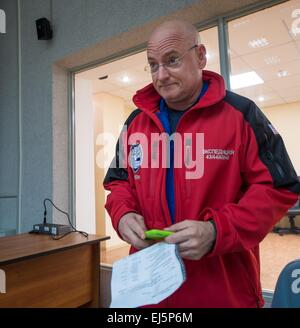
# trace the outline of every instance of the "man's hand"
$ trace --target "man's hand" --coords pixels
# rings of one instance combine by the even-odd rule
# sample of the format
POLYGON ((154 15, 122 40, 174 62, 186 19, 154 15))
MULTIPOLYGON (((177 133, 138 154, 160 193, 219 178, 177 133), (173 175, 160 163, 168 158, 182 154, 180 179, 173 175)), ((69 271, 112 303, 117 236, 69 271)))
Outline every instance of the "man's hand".
POLYGON ((181 257, 186 259, 193 260, 198 260, 200 259, 211 250, 212 247, 216 238, 216 232, 214 226, 210 221, 206 222, 190 220, 185 220, 175 224, 165 229, 166 230, 175 232, 173 235, 166 237, 164 241, 168 243, 174 243, 178 244, 181 257))
POLYGON ((120 220, 118 225, 118 229, 124 241, 128 242, 130 244, 135 248, 139 250, 151 246, 154 242, 149 240, 145 240, 145 236, 144 231, 148 230, 145 224, 144 219, 141 215, 131 212, 124 215, 120 220))

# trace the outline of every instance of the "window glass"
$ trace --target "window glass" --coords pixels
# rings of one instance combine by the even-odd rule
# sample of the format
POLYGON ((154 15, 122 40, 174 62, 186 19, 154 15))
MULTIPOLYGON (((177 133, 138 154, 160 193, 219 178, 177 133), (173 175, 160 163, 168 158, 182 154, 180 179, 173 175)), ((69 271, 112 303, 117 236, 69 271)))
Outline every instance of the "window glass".
POLYGON ((207 64, 205 68, 207 70, 213 71, 219 73, 220 75, 220 65, 219 54, 218 35, 218 31, 217 27, 213 27, 199 32, 201 43, 206 47, 207 55, 207 64))
MULTIPOLYGON (((234 20, 230 21, 228 25, 229 39, 230 73, 231 90, 251 99, 259 106, 281 135, 283 139, 298 176, 300 175, 300 156, 298 144, 300 137, 300 13, 300 0, 286 2, 234 20)), ((300 238, 294 234, 281 236, 277 233, 271 233, 261 242, 261 280, 263 289, 274 289, 280 272, 287 263, 299 257, 300 238)), ((276 228, 291 228, 287 215, 277 223, 276 228)), ((299 216, 294 222, 300 227, 299 216)))
POLYGON ((240 94, 251 98, 255 101, 259 103, 261 107, 266 107, 300 101, 300 0, 295 1, 288 1, 284 3, 240 18, 229 22, 228 26, 229 36, 229 49, 231 72, 231 89, 240 94))

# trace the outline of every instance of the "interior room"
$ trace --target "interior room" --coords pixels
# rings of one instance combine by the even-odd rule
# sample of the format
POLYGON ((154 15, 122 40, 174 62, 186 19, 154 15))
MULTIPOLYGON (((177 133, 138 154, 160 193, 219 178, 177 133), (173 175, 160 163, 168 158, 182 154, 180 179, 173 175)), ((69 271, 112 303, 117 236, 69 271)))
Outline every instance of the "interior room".
MULTIPOLYGON (((300 138, 300 0, 183 0, 162 1, 156 0, 120 1, 75 0, 0 0, 0 286, 0 308, 13 307, 72 307, 108 308, 111 303, 112 265, 129 254, 130 245, 121 239, 115 231, 105 205, 108 193, 103 187, 103 180, 114 156, 117 142, 125 121, 136 108, 132 98, 137 91, 152 82, 151 72, 147 71, 147 42, 154 28, 167 20, 182 19, 196 27, 200 41, 206 48, 206 70, 216 72, 223 77, 226 89, 252 100, 271 123, 270 128, 274 135, 281 135, 297 175, 300 180, 300 156, 298 143, 300 138)), ((255 275, 260 276, 265 308, 272 307, 282 269, 299 258, 300 240, 300 205, 299 201, 288 210, 261 242, 259 248, 260 268, 255 261, 255 275)), ((300 282, 300 270, 288 275, 300 282)), ((248 279, 250 283, 244 295, 246 299, 249 295, 252 282, 248 279)), ((294 294, 299 298, 300 283, 294 294)))
MULTIPOLYGON (((135 108, 132 98, 136 91, 151 83, 151 75, 144 69, 147 61, 146 51, 144 50, 93 68, 75 74, 75 113, 76 137, 75 143, 76 151, 76 186, 78 197, 76 202, 77 224, 82 227, 87 224, 84 213, 89 211, 92 225, 95 225, 97 233, 110 235, 111 239, 103 243, 101 264, 107 275, 114 261, 128 255, 130 246, 120 239, 112 227, 110 219, 103 207, 107 194, 100 185, 114 155, 116 141, 126 119, 135 108), (114 138, 109 138, 108 133, 113 133, 114 138)), ((231 89, 235 92, 251 99, 256 103, 282 136, 298 175, 300 175, 300 156, 296 140, 300 140, 300 132, 298 125, 300 118, 300 36, 291 29, 292 24, 291 9, 297 7, 297 1, 289 1, 276 6, 234 19, 228 22, 228 45, 231 89), (266 19, 272 23, 266 25, 266 19)), ((300 246, 300 237, 295 234, 281 235, 271 231, 261 244, 261 269, 262 287, 266 293, 274 290, 281 269, 289 262, 298 257, 298 250, 300 246)), ((220 55, 217 26, 213 26, 199 31, 201 42, 207 47, 207 69, 220 73, 220 55)), ((283 228, 291 226, 286 215, 275 227, 283 228)), ((295 217, 296 226, 300 225, 299 217, 295 217)))

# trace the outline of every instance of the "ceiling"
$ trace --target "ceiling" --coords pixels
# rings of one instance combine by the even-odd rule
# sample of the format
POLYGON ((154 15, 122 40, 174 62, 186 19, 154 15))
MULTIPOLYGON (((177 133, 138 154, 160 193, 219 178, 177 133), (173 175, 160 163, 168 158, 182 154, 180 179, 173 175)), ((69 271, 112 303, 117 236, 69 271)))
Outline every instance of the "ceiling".
MULTIPOLYGON (((230 65, 231 65, 231 75, 254 71, 260 76, 264 83, 257 85, 234 90, 235 92, 252 99, 261 107, 266 107, 293 102, 300 101, 300 0, 292 0, 232 21, 228 23, 230 65)), ((151 75, 143 70, 148 60, 144 51, 77 74, 76 77, 93 81, 93 93, 104 92, 123 98, 129 107, 135 107, 131 99, 136 91, 151 82, 151 75), (108 76, 103 81, 98 78, 104 76, 108 76)), ((200 32, 201 41, 207 48, 207 64, 206 68, 220 73, 218 38, 217 26, 200 32)))

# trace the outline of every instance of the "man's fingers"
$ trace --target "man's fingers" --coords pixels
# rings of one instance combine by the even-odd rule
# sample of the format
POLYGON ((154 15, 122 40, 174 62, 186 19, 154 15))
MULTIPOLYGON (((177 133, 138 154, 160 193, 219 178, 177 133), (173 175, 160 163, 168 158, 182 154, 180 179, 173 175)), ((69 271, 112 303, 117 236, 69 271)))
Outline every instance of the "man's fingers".
POLYGON ((143 249, 151 245, 153 243, 150 241, 141 239, 138 235, 134 234, 136 233, 132 231, 130 231, 130 237, 131 243, 137 250, 143 249))
POLYGON ((120 220, 118 228, 119 228, 119 232, 124 240, 130 244, 135 248, 139 250, 151 246, 153 243, 153 241, 145 240, 146 237, 144 231, 148 229, 145 224, 143 216, 133 212, 131 212, 124 215, 120 220))
POLYGON ((189 251, 186 251, 178 253, 180 254, 181 258, 189 260, 194 260, 196 259, 195 255, 194 255, 189 251))
POLYGON ((178 248, 180 253, 184 252, 190 249, 191 249, 190 240, 187 240, 178 244, 178 248))
POLYGON ((202 258, 205 253, 199 253, 193 252, 189 250, 187 251, 179 252, 180 256, 184 259, 191 260, 198 260, 202 258))
POLYGON ((169 231, 176 232, 183 230, 189 227, 193 224, 194 221, 190 220, 185 220, 183 221, 182 221, 178 223, 172 225, 164 229, 165 230, 169 231))
POLYGON ((139 250, 143 249, 150 246, 155 242, 153 241, 143 240, 139 239, 135 247, 136 248, 139 250))
POLYGON ((136 231, 140 237, 141 239, 145 239, 145 236, 144 231, 148 230, 147 229, 146 224, 145 226, 144 218, 142 216, 138 215, 136 215, 137 227, 137 231, 136 231))
POLYGON ((125 239, 128 242, 134 247, 139 250, 147 247, 152 245, 154 243, 151 241, 147 240, 143 240, 134 230, 129 227, 128 228, 126 231, 124 240, 125 239))
POLYGON ((131 243, 135 243, 136 244, 138 240, 142 240, 141 239, 138 233, 135 231, 136 227, 133 228, 129 227, 128 228, 126 232, 126 235, 128 239, 129 239, 131 243))
POLYGON ((130 221, 130 222, 129 226, 132 231, 136 233, 137 237, 138 235, 140 239, 145 239, 145 236, 144 231, 147 230, 144 222, 144 218, 143 217, 137 218, 135 216, 135 220, 130 221))
POLYGON ((189 237, 187 235, 183 234, 182 234, 179 232, 178 232, 173 235, 171 235, 165 238, 164 241, 167 243, 175 244, 184 242, 189 240, 189 237))
POLYGON ((189 240, 191 236, 191 232, 190 229, 186 228, 183 229, 178 231, 175 231, 175 233, 165 238, 165 242, 170 243, 181 243, 189 240))
POLYGON ((123 232, 128 235, 128 230, 132 231, 141 239, 145 239, 145 235, 144 232, 146 229, 143 217, 135 213, 130 213, 131 215, 126 218, 126 222, 123 222, 123 232))

